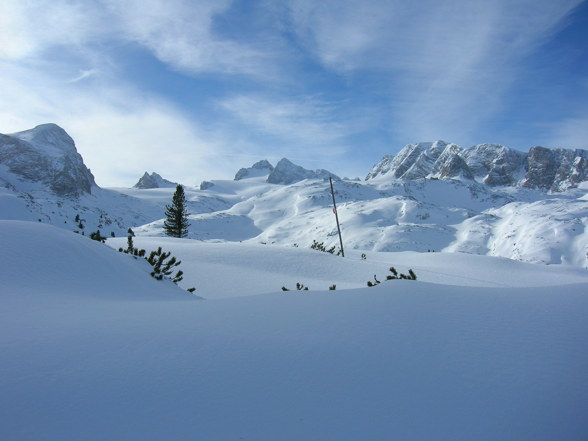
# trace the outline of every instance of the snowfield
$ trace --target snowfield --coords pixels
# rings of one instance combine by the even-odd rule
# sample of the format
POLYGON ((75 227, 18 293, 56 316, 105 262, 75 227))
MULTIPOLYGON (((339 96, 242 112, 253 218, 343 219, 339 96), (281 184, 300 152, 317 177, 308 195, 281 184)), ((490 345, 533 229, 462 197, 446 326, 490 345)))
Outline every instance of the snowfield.
POLYGON ((395 440, 581 441, 588 436, 588 271, 577 267, 528 264, 495 257, 440 253, 367 253, 366 261, 353 249, 345 259, 301 247, 240 243, 218 243, 155 237, 137 237, 134 245, 149 250, 159 246, 181 259, 185 276, 182 287, 195 286, 203 301, 169 282, 151 279, 147 263, 113 250, 125 244, 124 239, 109 240, 107 245, 40 222, 0 221, 0 244, 3 254, 0 275, 0 439, 13 441, 146 440, 395 440), (413 268, 418 281, 384 281, 389 265, 404 273, 413 268), (283 284, 292 289, 297 281, 309 286, 311 291, 280 291, 283 284), (364 286, 375 274, 383 283, 371 289, 364 286))

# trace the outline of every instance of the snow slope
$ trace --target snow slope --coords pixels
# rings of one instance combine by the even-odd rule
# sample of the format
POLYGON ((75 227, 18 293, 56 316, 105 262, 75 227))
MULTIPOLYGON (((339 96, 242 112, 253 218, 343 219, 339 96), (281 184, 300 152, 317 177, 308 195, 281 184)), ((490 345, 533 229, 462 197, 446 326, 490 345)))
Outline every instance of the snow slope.
POLYGON ((163 282, 155 285, 149 274, 151 268, 147 263, 116 251, 100 243, 77 234, 40 223, 17 221, 0 221, 0 242, 4 255, 0 269, 0 289, 4 298, 13 298, 23 296, 27 299, 32 298, 36 301, 55 294, 84 298, 95 297, 102 299, 125 300, 181 299, 191 297, 171 283, 163 282))
MULTIPOLYGON (((207 439, 211 440, 433 440, 585 440, 587 435, 588 369, 588 276, 585 271, 568 267, 524 264, 490 257, 428 253, 369 253, 366 262, 353 255, 345 259, 316 251, 286 247, 167 239, 161 245, 182 256, 185 274, 199 271, 197 287, 211 298, 233 295, 219 300, 196 301, 178 287, 151 279, 141 261, 118 253, 98 242, 39 223, 8 221, 0 222, 0 246, 3 250, 0 283, 0 439, 22 441, 207 439), (337 274, 346 284, 367 272, 380 272, 393 261, 401 272, 407 269, 398 261, 414 265, 418 281, 387 281, 373 288, 327 291, 277 291, 259 296, 258 279, 279 271, 271 285, 289 274, 293 280, 313 276, 315 283, 329 286, 337 274), (207 260, 211 266, 199 268, 207 260)), ((164 238, 137 238, 146 247, 164 238)))
MULTIPOLYGON (((352 250, 343 258, 323 252, 302 248, 266 245, 252 243, 202 242, 186 239, 138 236, 134 238, 134 246, 150 251, 159 247, 181 260, 185 279, 179 284, 185 288, 196 286, 197 294, 207 299, 216 299, 276 292, 283 286, 294 290, 298 281, 313 290, 326 290, 334 283, 339 290, 366 287, 367 281, 373 281, 374 273, 380 281, 385 279, 391 266, 404 273, 411 269, 417 273, 418 280, 438 285, 506 288, 561 286, 588 282, 588 271, 569 266, 554 266, 544 267, 502 258, 470 255, 462 253, 368 252, 366 260, 361 260, 361 252, 352 250)), ((126 247, 126 238, 108 239, 108 244, 114 248, 126 247)))

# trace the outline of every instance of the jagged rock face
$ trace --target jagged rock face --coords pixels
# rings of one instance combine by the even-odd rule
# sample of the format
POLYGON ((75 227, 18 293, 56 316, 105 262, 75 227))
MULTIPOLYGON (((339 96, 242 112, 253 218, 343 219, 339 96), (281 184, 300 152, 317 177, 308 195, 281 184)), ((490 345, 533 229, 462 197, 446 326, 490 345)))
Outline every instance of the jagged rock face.
POLYGON ((480 144, 465 150, 463 156, 474 177, 491 186, 509 186, 516 185, 524 171, 525 154, 498 144, 480 144))
POLYGON ((575 150, 563 150, 559 168, 558 169, 553 183, 551 187, 552 191, 564 191, 566 188, 575 187, 582 182, 588 180, 588 151, 577 149, 575 150))
POLYGON ((294 164, 284 157, 278 163, 267 179, 267 183, 282 184, 286 185, 301 181, 305 179, 325 179, 330 177, 336 180, 340 180, 339 177, 324 169, 319 169, 314 171, 305 169, 302 167, 294 164))
POLYGON ((534 147, 526 154, 498 144, 480 144, 465 150, 454 144, 448 144, 442 141, 406 145, 396 156, 387 155, 377 164, 367 176, 366 180, 386 175, 396 179, 414 180, 424 178, 459 179, 476 180, 490 186, 520 186, 551 191, 563 191, 587 180, 588 168, 588 151, 582 150, 548 149, 541 147, 534 147))
POLYGON ((395 157, 385 156, 382 161, 373 168, 366 179, 370 179, 387 174, 397 179, 415 180, 428 177, 439 178, 446 178, 461 177, 467 179, 472 179, 471 173, 460 156, 462 150, 459 146, 441 141, 430 143, 407 144, 395 157))
POLYGON ((390 155, 385 157, 381 162, 373 167, 371 172, 367 175, 366 179, 370 179, 387 174, 391 174, 391 176, 398 179, 402 177, 414 164, 426 148, 428 148, 433 143, 419 143, 417 144, 411 144, 406 146, 395 156, 390 155))
POLYGON ((275 168, 266 160, 262 160, 257 162, 252 166, 248 168, 241 168, 236 174, 234 180, 238 181, 238 180, 255 177, 266 176, 270 174, 275 168))
POLYGON ((541 147, 534 147, 529 152, 527 159, 527 173, 521 184, 522 186, 530 188, 549 188, 554 181, 557 169, 555 153, 549 149, 541 147))
POLYGON ((521 185, 530 188, 548 189, 552 191, 562 191, 568 188, 577 186, 577 184, 586 180, 588 169, 588 151, 578 149, 574 150, 556 149, 552 150, 537 146, 530 149, 527 159, 527 173, 521 185))
POLYGON ((163 178, 158 174, 154 172, 150 174, 146 172, 133 187, 134 188, 142 189, 165 188, 172 188, 177 186, 177 184, 163 178))
MULTIPOLYGON (((447 144, 442 141, 436 141, 438 142, 432 143, 422 150, 418 156, 412 155, 411 156, 415 161, 411 164, 406 162, 400 166, 403 167, 407 167, 406 171, 399 177, 409 180, 413 180, 423 178, 435 171, 437 161, 445 149, 447 144)), ((423 144, 418 145, 423 147, 423 144)))
POLYGON ((456 154, 448 156, 446 160, 441 163, 443 164, 439 170, 438 174, 438 178, 443 179, 460 178, 468 180, 474 180, 474 177, 463 158, 456 154))
POLYGON ((44 183, 57 195, 61 196, 74 197, 86 193, 91 193, 91 188, 96 186, 93 175, 83 162, 82 158, 77 151, 73 139, 61 128, 54 124, 44 124, 29 130, 8 135, 0 135, 0 163, 6 166, 10 172, 24 180, 44 183))
POLYGON ((374 165, 372 169, 368 174, 365 179, 368 180, 375 178, 378 176, 382 176, 386 174, 392 170, 394 159, 397 157, 393 155, 385 155, 380 162, 374 165))

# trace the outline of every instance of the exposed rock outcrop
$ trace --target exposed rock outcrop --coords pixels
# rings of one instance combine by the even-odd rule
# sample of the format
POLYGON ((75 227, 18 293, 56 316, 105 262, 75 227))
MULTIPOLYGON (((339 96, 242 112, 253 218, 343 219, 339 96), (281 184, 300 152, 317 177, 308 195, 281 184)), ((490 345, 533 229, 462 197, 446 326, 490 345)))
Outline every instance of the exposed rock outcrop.
POLYGON ((143 176, 139 180, 133 187, 134 188, 142 189, 165 188, 172 188, 177 186, 177 183, 172 182, 163 178, 158 174, 154 172, 151 173, 145 172, 143 176))
POLYGON ((81 156, 77 151, 73 139, 60 127, 54 124, 43 124, 29 130, 7 135, 0 134, 0 163, 6 166, 11 173, 26 181, 40 182, 48 186, 55 195, 70 197, 75 197, 85 193, 91 193, 92 187, 96 187, 94 177, 90 171, 85 165, 81 156))
POLYGON ((367 176, 366 180, 378 178, 385 176, 395 179, 410 180, 428 178, 474 180, 490 186, 519 186, 547 191, 562 191, 576 186, 587 179, 588 169, 588 150, 549 149, 541 147, 532 147, 528 153, 520 152, 498 144, 480 144, 467 149, 440 141, 430 143, 407 144, 396 156, 385 155, 380 162, 375 165, 367 176))

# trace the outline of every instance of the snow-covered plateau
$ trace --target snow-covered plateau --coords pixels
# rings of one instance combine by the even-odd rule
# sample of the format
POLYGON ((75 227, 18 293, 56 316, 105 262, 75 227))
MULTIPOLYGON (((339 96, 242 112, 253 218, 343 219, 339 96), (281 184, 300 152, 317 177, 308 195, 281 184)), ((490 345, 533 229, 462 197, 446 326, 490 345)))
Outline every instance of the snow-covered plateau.
POLYGON ((582 151, 516 153, 487 144, 468 149, 440 142, 412 145, 376 165, 366 181, 341 180, 327 170, 306 170, 284 159, 275 168, 265 160, 238 171, 235 180, 211 180, 199 186, 185 185, 191 224, 188 239, 167 238, 162 231, 163 213, 174 191, 173 184, 155 173, 144 175, 147 188, 99 189, 68 135, 54 124, 44 126, 0 139, 0 439, 14 441, 143 440, 396 440, 581 441, 588 437, 588 273, 586 269, 588 202, 582 151), (181 260, 185 278, 178 284, 150 277, 151 267, 145 259, 116 251, 127 246, 127 228, 134 230, 134 246, 148 251, 161 248, 181 260), (327 178, 333 177, 346 257, 309 249, 313 240, 339 246, 327 178), (417 280, 386 280, 392 266, 402 273, 415 272, 417 280), (557 170, 545 182, 532 181, 540 164, 547 170, 557 170), (108 238, 105 244, 86 237, 98 229, 108 238), (297 282, 310 289, 297 291, 297 282), (195 296, 185 290, 196 286, 195 296))

